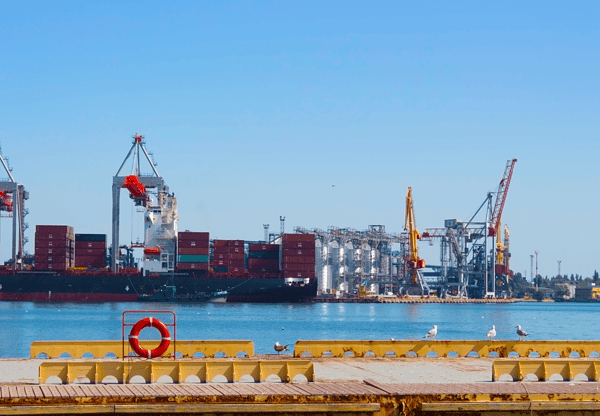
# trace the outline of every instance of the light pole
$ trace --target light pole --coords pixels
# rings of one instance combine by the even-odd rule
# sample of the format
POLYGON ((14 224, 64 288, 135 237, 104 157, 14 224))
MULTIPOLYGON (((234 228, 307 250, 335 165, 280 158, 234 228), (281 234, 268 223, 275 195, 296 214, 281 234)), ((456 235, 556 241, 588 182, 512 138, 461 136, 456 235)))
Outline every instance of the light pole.
POLYGON ((560 271, 561 264, 561 260, 559 260, 557 261, 558 265, 558 277, 561 277, 561 269, 560 271))

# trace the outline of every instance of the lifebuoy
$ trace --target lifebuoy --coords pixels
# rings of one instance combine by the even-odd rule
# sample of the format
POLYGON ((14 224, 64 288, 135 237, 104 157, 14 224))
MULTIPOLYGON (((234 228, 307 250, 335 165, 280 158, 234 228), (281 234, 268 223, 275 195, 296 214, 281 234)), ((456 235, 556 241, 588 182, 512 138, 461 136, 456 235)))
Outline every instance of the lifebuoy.
POLYGON ((162 356, 168 348, 171 340, 170 333, 166 325, 156 318, 148 317, 139 321, 133 326, 129 335, 129 343, 136 354, 141 357, 154 358, 162 356), (140 345, 138 337, 142 329, 147 327, 153 327, 159 330, 161 337, 161 342, 158 347, 150 351, 143 348, 140 345))

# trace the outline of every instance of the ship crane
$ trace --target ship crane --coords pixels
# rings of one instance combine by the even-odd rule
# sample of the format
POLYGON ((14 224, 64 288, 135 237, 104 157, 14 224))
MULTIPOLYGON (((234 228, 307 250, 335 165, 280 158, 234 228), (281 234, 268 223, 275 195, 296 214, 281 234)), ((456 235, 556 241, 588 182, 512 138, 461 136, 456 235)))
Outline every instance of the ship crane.
POLYGON ((404 230, 408 233, 409 247, 406 263, 410 280, 410 286, 419 286, 420 288, 421 295, 429 295, 430 290, 419 271, 425 267, 425 261, 418 256, 418 241, 422 238, 416 226, 414 211, 414 203, 412 195, 412 188, 408 187, 406 198, 405 223, 404 230))
MULTIPOLYGON (((172 271, 174 267, 175 253, 175 243, 177 235, 177 204, 174 195, 169 194, 169 190, 146 149, 144 137, 137 133, 133 137, 132 146, 113 179, 113 186, 112 247, 119 247, 120 218, 120 192, 123 188, 127 189, 136 206, 143 206, 145 210, 144 227, 144 245, 136 244, 136 247, 144 246, 144 270, 152 272, 172 271), (120 175, 125 164, 132 154, 133 163, 132 174, 124 176, 120 175), (141 169, 142 154, 153 172, 149 175, 141 175, 141 169), (156 200, 151 199, 149 189, 156 189, 156 200)), ((110 265, 115 272, 119 268, 118 250, 114 250, 110 265)))
POLYGON ((0 212, 6 212, 6 215, 13 218, 12 235, 12 268, 17 269, 22 268, 22 261, 24 254, 24 246, 28 240, 24 235, 25 230, 28 228, 28 224, 23 221, 28 212, 25 206, 25 201, 29 199, 29 194, 25 189, 23 185, 15 181, 11 169, 8 164, 8 159, 5 159, 0 150, 0 163, 4 169, 9 179, 0 180, 0 212))
POLYGON ((494 237, 499 234, 500 228, 500 222, 508 191, 512 177, 513 172, 517 159, 515 158, 507 162, 503 176, 503 177, 499 184, 494 207, 492 213, 489 228, 489 236, 494 237))

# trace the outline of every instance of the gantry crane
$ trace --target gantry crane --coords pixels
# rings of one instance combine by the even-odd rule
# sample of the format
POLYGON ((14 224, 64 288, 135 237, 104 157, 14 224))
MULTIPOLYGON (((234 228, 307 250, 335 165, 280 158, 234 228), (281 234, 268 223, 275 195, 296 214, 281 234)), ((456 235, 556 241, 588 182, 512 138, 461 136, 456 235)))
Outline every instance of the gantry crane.
POLYGON ((169 194, 169 190, 145 148, 145 141, 143 136, 136 133, 133 137, 133 143, 127 155, 113 179, 112 251, 111 266, 114 271, 118 271, 119 263, 119 254, 120 190, 125 187, 136 205, 145 207, 145 237, 144 241, 145 253, 149 255, 144 264, 144 269, 148 271, 167 271, 173 269, 175 253, 175 241, 177 233, 177 206, 175 197, 169 194), (153 172, 151 175, 141 175, 140 170, 140 160, 143 153, 153 172), (133 152, 133 163, 132 174, 125 176, 119 176, 124 165, 133 152), (150 200, 149 189, 156 189, 156 202, 150 200), (160 265, 153 268, 153 264, 160 265), (161 265, 167 264, 166 268, 161 265))
POLYGON ((8 216, 13 218, 12 237, 12 267, 17 270, 22 268, 22 263, 24 246, 28 240, 24 235, 25 230, 28 228, 28 224, 23 221, 28 212, 25 206, 25 201, 29 199, 29 194, 25 189, 23 185, 16 182, 12 174, 12 170, 0 150, 0 161, 9 179, 0 181, 0 212, 5 212, 8 216))
POLYGON ((421 295, 429 295, 430 289, 419 271, 425 267, 425 261, 418 256, 418 242, 421 238, 421 235, 417 229, 414 211, 414 203, 412 195, 412 188, 408 187, 406 198, 405 221, 404 231, 408 233, 409 246, 406 261, 408 286, 405 291, 410 291, 410 287, 419 287, 421 295))
MULTIPOLYGON (((478 297, 495 296, 497 283, 495 266, 500 259, 504 266, 509 255, 506 248, 500 240, 501 219, 515 164, 518 159, 510 159, 507 163, 494 200, 494 193, 489 192, 485 200, 469 221, 465 222, 454 219, 445 220, 445 228, 427 228, 423 233, 423 239, 434 239, 439 238, 441 242, 441 278, 440 284, 445 286, 446 295, 478 297), (488 249, 488 237, 492 237, 492 245, 496 250, 496 255, 489 256, 488 249), (486 220, 474 221, 485 206, 486 220), (493 238, 497 236, 498 240, 495 245, 493 238)), ((505 271, 505 267, 501 267, 498 271, 505 271)))

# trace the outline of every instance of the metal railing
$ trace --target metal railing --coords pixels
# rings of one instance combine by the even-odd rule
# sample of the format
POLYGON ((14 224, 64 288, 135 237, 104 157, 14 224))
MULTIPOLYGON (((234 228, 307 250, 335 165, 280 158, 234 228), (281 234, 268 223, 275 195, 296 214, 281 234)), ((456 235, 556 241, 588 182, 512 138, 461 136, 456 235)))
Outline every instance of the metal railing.
POLYGON ((224 377, 227 382, 237 382, 241 379, 251 377, 250 381, 263 382, 272 376, 277 376, 280 381, 289 382, 299 375, 304 376, 308 382, 314 381, 314 367, 311 361, 296 360, 290 361, 231 361, 200 361, 196 360, 188 361, 122 361, 118 360, 104 361, 48 361, 40 363, 39 372, 39 382, 53 384, 88 383, 92 384, 109 383, 127 384, 132 383, 155 383, 159 382, 168 383, 204 383, 213 381, 218 376, 224 377))
POLYGON ((492 381, 499 381, 502 375, 508 374, 515 381, 522 381, 531 374, 537 377, 538 381, 547 381, 554 375, 559 375, 563 381, 573 381, 577 376, 582 375, 589 381, 600 381, 600 360, 580 359, 575 360, 553 359, 520 359, 516 360, 502 360, 494 361, 492 368, 492 381))

